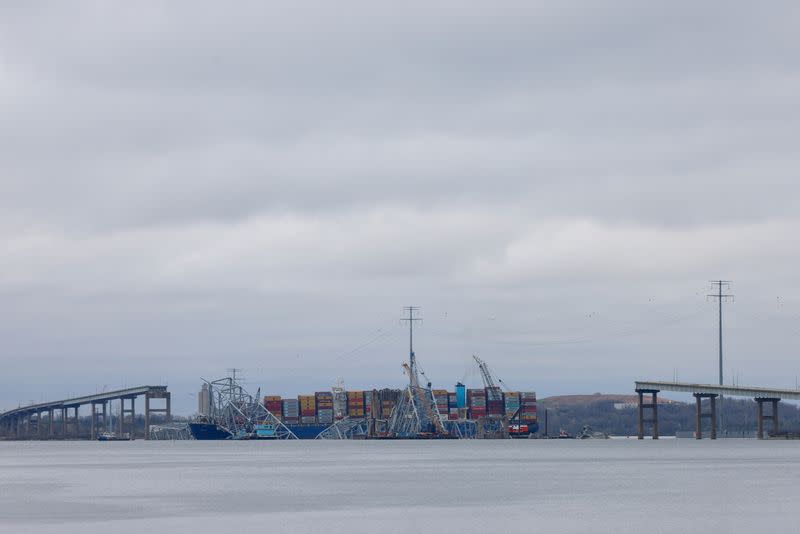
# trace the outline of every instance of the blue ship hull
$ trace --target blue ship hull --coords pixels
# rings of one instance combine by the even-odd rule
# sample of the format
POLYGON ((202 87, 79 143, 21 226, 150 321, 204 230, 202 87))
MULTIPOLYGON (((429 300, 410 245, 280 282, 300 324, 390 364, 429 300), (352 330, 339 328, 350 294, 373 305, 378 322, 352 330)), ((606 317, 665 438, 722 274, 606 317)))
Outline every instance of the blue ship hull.
MULTIPOLYGON (((194 422, 189 424, 189 428, 192 435, 196 440, 221 440, 232 439, 230 433, 212 423, 206 423, 194 422)), ((326 429, 330 425, 322 424, 286 424, 286 427, 290 430, 300 439, 312 439, 316 438, 318 434, 326 429)), ((528 437, 528 434, 537 434, 539 427, 538 423, 528 423, 528 432, 523 435, 522 433, 514 435, 513 437, 528 437)))
POLYGON ((207 423, 193 422, 188 424, 191 433, 194 439, 199 440, 220 440, 231 439, 231 434, 225 430, 212 423, 207 423))
MULTIPOLYGON (((232 439, 230 433, 212 423, 198 422, 189 423, 189 429, 195 440, 221 440, 232 439)), ((322 424, 286 424, 286 427, 290 430, 300 439, 312 439, 316 438, 318 434, 326 429, 330 425, 322 424)))
POLYGON ((329 427, 329 424, 290 424, 284 423, 286 427, 290 430, 300 439, 313 439, 317 437, 317 435, 329 427))

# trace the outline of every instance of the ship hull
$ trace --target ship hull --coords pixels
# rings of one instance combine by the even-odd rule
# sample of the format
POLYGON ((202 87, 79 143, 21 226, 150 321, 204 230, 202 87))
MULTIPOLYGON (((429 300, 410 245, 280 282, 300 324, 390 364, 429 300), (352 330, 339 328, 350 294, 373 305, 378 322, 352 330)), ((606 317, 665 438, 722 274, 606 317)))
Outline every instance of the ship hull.
MULTIPOLYGON (((231 435, 223 429, 212 423, 201 423, 195 422, 189 424, 189 429, 194 439, 199 440, 221 440, 232 439, 231 435)), ((285 426, 295 434, 300 439, 314 439, 330 425, 324 424, 285 424, 285 426)), ((516 433, 512 432, 510 437, 519 438, 527 438, 531 435, 535 435, 538 431, 539 427, 537 423, 528 423, 526 431, 516 433)))
POLYGON ((196 422, 188 424, 192 437, 197 440, 222 440, 231 439, 231 434, 213 423, 201 423, 196 422))
MULTIPOLYGON (((232 439, 230 433, 212 423, 193 422, 189 424, 189 429, 194 439, 199 440, 221 440, 232 439)), ((323 424, 286 424, 285 426, 295 434, 300 439, 313 439, 330 426, 323 424)))

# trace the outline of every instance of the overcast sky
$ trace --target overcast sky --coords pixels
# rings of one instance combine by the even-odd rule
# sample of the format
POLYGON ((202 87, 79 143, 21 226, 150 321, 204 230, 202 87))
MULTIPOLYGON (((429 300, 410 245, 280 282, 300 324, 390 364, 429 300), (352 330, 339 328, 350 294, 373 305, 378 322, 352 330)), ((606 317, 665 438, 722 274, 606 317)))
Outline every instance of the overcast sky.
POLYGON ((422 366, 436 386, 480 382, 469 357, 476 352, 512 387, 547 394, 632 391, 635 378, 716 381, 716 306, 706 298, 710 278, 732 279, 736 301, 726 305, 726 382, 794 387, 799 374, 800 105, 800 11, 796 2, 527 1, 519 2, 237 2, 22 2, 0 6, 0 408, 127 385, 169 383, 178 412, 194 411, 201 377, 218 378, 230 367, 241 368, 251 387, 289 396, 327 388, 340 376, 350 388, 402 385, 408 334, 399 321, 404 304, 423 307, 415 348, 422 366))

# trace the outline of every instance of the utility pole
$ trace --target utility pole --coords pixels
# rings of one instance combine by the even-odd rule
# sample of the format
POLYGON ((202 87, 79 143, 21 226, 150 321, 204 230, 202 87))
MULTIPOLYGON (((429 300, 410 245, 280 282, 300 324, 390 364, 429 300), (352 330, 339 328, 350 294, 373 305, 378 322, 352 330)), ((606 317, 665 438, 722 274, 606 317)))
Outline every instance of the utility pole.
MULTIPOLYGON (((723 289, 728 290, 732 281, 720 280, 711 280, 712 288, 716 286, 717 292, 706 296, 718 300, 718 338, 719 360, 719 385, 723 386, 723 302, 727 299, 733 299, 734 295, 723 293, 723 289)), ((721 394, 719 398, 720 410, 720 431, 724 433, 722 413, 722 404, 723 398, 721 394)))
POLYGON ((420 308, 416 306, 406 306, 403 311, 407 313, 407 317, 400 319, 409 323, 409 366, 411 371, 415 376, 417 372, 416 367, 415 356, 413 348, 413 326, 414 322, 420 322, 423 320, 418 317, 420 308))

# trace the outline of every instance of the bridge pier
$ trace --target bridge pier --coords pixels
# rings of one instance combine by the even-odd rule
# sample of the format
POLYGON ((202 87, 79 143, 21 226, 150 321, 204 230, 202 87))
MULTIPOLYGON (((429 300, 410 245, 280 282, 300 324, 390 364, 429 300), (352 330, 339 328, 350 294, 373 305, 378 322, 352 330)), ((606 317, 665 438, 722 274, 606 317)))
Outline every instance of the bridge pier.
POLYGON ((696 431, 695 436, 697 440, 702 439, 702 418, 710 418, 711 424, 710 439, 715 440, 717 437, 717 423, 716 400, 719 394, 707 393, 694 393, 693 395, 696 399, 696 431), (710 402, 710 412, 706 413, 702 412, 702 398, 708 398, 710 402))
POLYGON ((77 439, 80 435, 79 414, 79 406, 77 405, 73 407, 73 411, 72 432, 73 436, 77 439))
POLYGON ((171 420, 171 394, 166 391, 148 391, 145 395, 145 439, 150 440, 150 415, 156 413, 164 413, 167 422, 171 420), (150 405, 150 400, 160 398, 165 399, 165 408, 152 408, 150 405))
POLYGON ((772 420, 773 434, 777 434, 779 431, 778 408, 778 404, 781 399, 779 398, 755 398, 757 405, 757 435, 758 439, 764 439, 764 420, 768 419, 772 420), (772 410, 771 415, 764 415, 763 404, 769 401, 772 405, 772 410))
POLYGON ((123 436, 125 432, 125 421, 126 415, 130 415, 130 435, 131 439, 135 439, 135 397, 130 397, 126 398, 124 397, 120 399, 121 403, 119 426, 119 432, 120 436, 123 436), (126 410, 125 403, 126 399, 130 401, 130 408, 126 410))
POLYGON ((96 440, 99 434, 98 430, 104 430, 107 426, 107 414, 106 401, 91 402, 91 439, 96 440), (102 424, 100 424, 98 420, 102 415, 102 424), (101 406, 101 411, 97 410, 97 405, 101 406))
POLYGON ((658 424, 658 411, 657 395, 660 390, 654 389, 636 389, 639 398, 638 419, 638 439, 644 439, 644 424, 648 422, 652 423, 652 439, 659 439, 658 424), (647 408, 651 409, 652 414, 652 418, 648 419, 644 419, 644 410, 647 408), (644 394, 651 394, 651 403, 644 403, 644 394))

